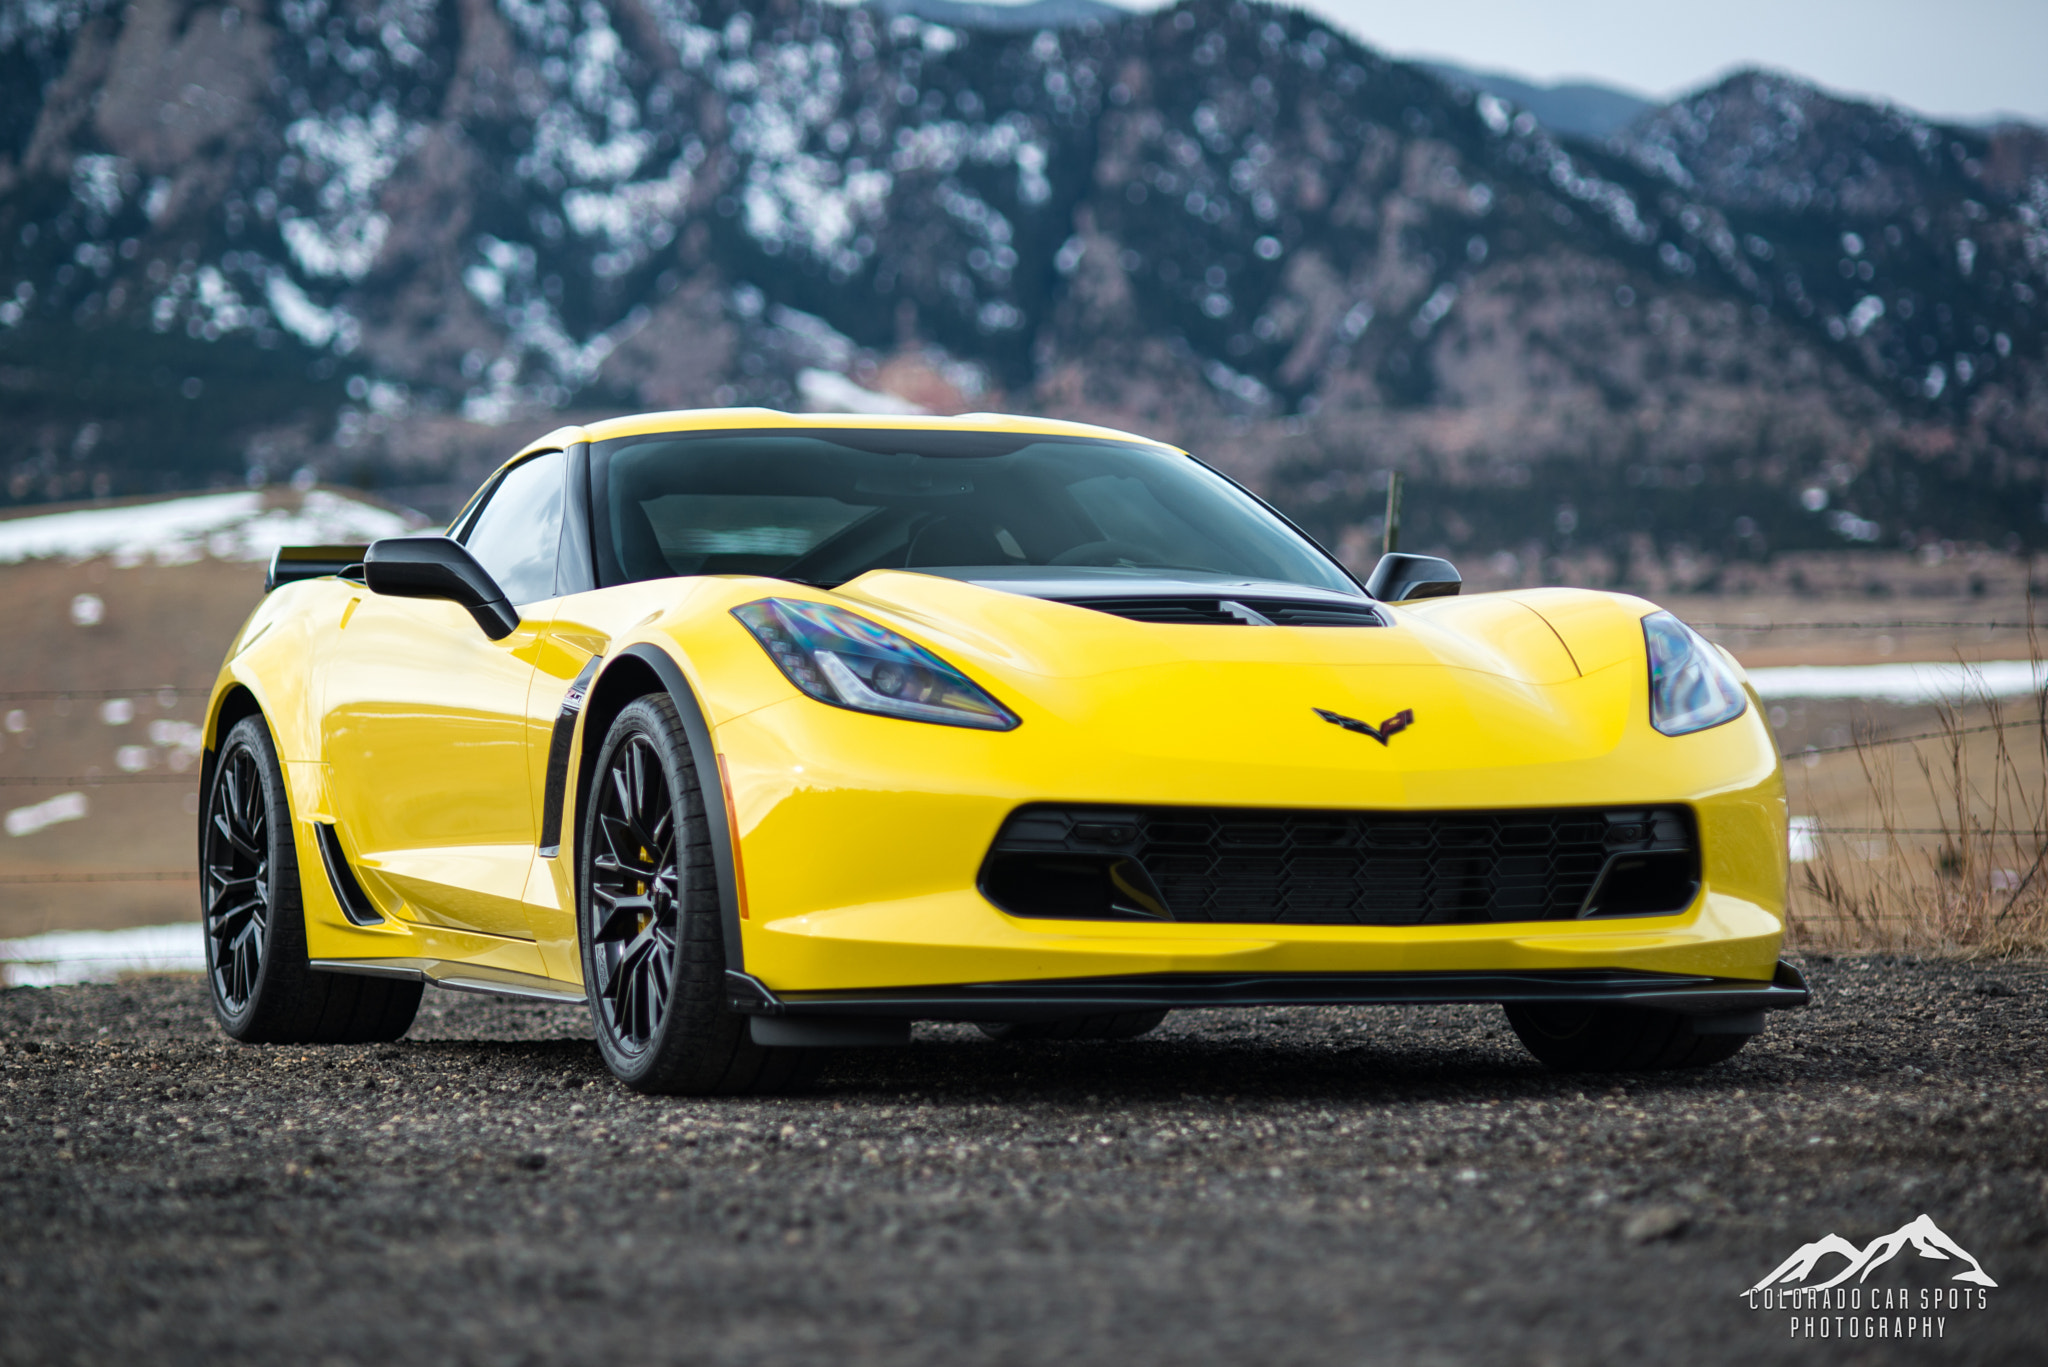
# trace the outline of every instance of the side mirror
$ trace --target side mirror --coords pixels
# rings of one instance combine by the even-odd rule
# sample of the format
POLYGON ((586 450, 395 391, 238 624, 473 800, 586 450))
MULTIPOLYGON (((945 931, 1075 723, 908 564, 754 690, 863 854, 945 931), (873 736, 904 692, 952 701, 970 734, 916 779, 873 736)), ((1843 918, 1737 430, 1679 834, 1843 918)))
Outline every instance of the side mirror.
POLYGON ((1458 595, 1463 579, 1451 563, 1441 558, 1390 552, 1382 556, 1366 582, 1365 588, 1374 598, 1384 602, 1399 602, 1458 595))
POLYGON ((374 593, 392 596, 451 600, 468 610, 491 640, 503 639, 519 627, 520 618, 489 574, 460 543, 443 536, 389 537, 370 543, 363 559, 366 586, 374 593))

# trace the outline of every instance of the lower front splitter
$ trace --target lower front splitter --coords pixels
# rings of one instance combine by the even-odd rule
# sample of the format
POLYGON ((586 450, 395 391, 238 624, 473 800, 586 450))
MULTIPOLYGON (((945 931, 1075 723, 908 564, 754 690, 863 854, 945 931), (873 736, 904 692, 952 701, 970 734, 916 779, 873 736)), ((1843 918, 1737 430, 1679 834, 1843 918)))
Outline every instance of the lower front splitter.
POLYGON ((1421 1005, 1467 1003, 1616 1005, 1658 1009, 1702 1017, 1725 1017, 1805 1006, 1811 995, 1798 969, 1781 960, 1771 981, 1621 970, 1444 971, 1335 974, 1156 974, 852 991, 775 992, 748 974, 728 970, 726 980, 731 1009, 758 1016, 878 1017, 910 1020, 1031 1021, 1078 1015, 1167 1009, 1295 1005, 1421 1005))

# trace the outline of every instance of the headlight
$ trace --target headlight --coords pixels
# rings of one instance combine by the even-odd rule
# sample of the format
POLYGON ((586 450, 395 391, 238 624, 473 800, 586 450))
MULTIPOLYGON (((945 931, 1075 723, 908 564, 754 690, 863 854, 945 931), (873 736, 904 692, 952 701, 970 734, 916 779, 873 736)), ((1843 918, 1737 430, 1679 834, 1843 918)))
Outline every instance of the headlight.
POLYGON ((731 609, 795 686, 809 696, 832 705, 904 719, 989 730, 1009 730, 1020 724, 1018 718, 957 670, 929 652, 877 623, 831 605, 778 598, 762 600, 731 609))
POLYGON ((1650 670, 1650 716, 1653 727, 1665 735, 1678 736, 1717 726, 1742 715, 1748 700, 1741 682, 1714 645, 1669 613, 1660 611, 1643 618, 1650 670))

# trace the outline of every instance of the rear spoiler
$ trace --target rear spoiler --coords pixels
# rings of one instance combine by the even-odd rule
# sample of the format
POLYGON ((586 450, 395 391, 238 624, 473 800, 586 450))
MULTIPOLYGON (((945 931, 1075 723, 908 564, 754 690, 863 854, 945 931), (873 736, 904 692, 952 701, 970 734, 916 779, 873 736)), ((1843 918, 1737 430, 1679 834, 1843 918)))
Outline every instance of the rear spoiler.
POLYGON ((265 593, 270 592, 285 584, 314 578, 344 575, 351 567, 359 571, 368 548, 366 543, 278 547, 270 562, 265 577, 265 593))

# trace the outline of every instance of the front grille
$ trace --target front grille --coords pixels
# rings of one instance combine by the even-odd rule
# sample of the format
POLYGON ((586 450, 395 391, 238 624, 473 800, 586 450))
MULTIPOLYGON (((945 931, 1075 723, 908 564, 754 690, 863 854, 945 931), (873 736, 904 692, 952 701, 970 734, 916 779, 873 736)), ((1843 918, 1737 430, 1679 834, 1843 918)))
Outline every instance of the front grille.
POLYGON ((1342 811, 1162 807, 1128 808, 1035 804, 1015 811, 1001 830, 984 865, 981 888, 990 901, 1017 916, 1074 919, 1144 919, 1189 922, 1392 925, 1559 920, 1590 916, 1666 914, 1688 907, 1699 887, 1699 855, 1692 813, 1681 806, 1430 812, 1342 811))
POLYGON ((1211 596, 1136 596, 1128 597, 1071 598, 1058 600, 1077 606, 1138 621, 1169 624, 1314 626, 1319 627, 1372 627, 1385 625, 1385 621, 1371 604, 1363 602, 1353 605, 1334 601, 1248 597, 1227 598, 1211 596))

